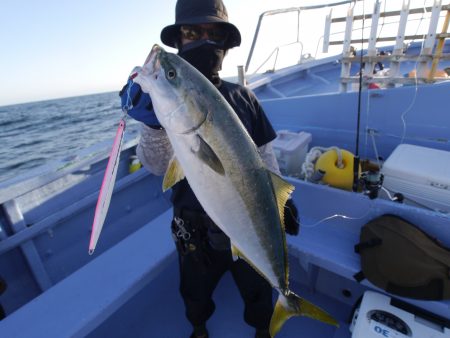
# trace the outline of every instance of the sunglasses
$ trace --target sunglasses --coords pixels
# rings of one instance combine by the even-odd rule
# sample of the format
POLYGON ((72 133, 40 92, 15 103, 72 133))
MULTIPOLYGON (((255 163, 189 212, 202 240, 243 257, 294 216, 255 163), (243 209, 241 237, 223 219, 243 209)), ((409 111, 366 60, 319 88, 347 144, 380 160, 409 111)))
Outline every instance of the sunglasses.
POLYGON ((216 41, 216 42, 220 41, 224 41, 229 37, 229 32, 220 27, 216 27, 206 28, 199 26, 192 26, 184 25, 180 27, 181 37, 190 40, 198 40, 202 39, 205 34, 209 40, 216 41))

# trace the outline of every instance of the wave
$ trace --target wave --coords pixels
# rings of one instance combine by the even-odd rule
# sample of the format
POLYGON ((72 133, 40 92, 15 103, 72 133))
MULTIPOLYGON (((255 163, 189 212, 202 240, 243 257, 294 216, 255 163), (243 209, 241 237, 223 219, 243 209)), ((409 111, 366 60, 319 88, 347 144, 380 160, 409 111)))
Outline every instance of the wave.
MULTIPOLYGON (((119 121, 122 115, 120 99, 116 92, 112 92, 47 101, 29 103, 4 107, 0 111, 0 139, 2 146, 0 150, 0 181, 22 174, 30 170, 54 160, 68 157, 73 155, 79 151, 96 143, 112 138, 115 133, 119 121)), ((129 127, 139 124, 130 119, 129 127)), ((127 133, 132 133, 133 128, 128 128, 127 133)))

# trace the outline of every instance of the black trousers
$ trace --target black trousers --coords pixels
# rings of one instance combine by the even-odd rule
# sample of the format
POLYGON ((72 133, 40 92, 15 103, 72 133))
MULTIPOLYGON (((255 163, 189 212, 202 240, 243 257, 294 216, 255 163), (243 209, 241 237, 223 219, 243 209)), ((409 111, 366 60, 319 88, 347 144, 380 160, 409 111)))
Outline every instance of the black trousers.
POLYGON ((231 250, 216 250, 207 244, 189 253, 179 251, 180 291, 185 304, 186 316, 193 326, 204 324, 211 316, 216 308, 212 299, 212 295, 218 283, 225 272, 229 270, 238 288, 245 305, 244 318, 247 324, 258 329, 268 329, 273 311, 272 294, 272 288, 268 282, 246 262, 242 259, 233 262, 231 250))

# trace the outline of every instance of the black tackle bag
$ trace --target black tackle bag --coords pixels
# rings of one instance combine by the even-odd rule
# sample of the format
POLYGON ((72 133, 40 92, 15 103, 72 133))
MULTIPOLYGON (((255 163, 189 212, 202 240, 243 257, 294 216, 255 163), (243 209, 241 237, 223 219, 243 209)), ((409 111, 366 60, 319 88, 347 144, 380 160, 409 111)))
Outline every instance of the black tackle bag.
POLYGON ((417 227, 397 216, 391 215, 384 215, 369 222, 362 227, 360 235, 360 243, 355 246, 355 251, 361 255, 361 265, 362 271, 356 274, 354 278, 360 281, 365 278, 378 287, 388 292, 399 296, 425 300, 437 300, 450 299, 450 249, 445 247, 417 227))

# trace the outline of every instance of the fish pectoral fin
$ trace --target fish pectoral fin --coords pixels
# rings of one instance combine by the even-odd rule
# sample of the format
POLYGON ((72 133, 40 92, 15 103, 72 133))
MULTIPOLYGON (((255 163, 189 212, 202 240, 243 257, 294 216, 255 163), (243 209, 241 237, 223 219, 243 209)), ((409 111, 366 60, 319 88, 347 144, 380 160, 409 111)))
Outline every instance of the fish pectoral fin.
POLYGON ((321 321, 327 324, 339 327, 339 322, 326 312, 317 306, 296 295, 296 294, 288 290, 288 295, 286 296, 280 293, 271 319, 269 330, 271 337, 274 337, 279 331, 286 321, 293 316, 304 316, 321 321))
POLYGON ((278 207, 280 219, 284 230, 285 225, 284 222, 284 209, 286 202, 289 198, 292 192, 294 191, 295 187, 286 181, 278 175, 272 172, 270 172, 271 177, 278 207))
POLYGON ((185 176, 180 164, 179 163, 178 161, 174 156, 170 161, 166 172, 163 181, 163 190, 164 192, 169 189, 184 178, 185 176))
POLYGON ((201 136, 197 135, 199 144, 198 145, 198 149, 194 151, 198 158, 213 170, 224 177, 225 172, 224 168, 220 160, 214 151, 206 142, 201 136))

